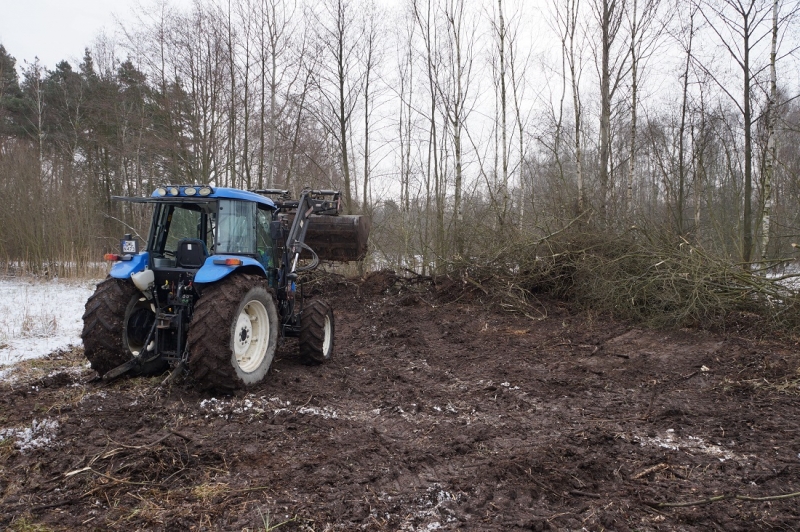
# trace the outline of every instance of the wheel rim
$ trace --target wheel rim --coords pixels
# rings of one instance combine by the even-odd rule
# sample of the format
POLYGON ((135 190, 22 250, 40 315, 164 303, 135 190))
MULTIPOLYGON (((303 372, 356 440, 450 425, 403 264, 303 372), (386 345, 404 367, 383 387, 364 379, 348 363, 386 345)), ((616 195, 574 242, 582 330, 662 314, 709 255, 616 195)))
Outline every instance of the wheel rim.
POLYGON ((263 304, 256 300, 252 300, 245 305, 237 318, 234 331, 233 348, 236 361, 241 370, 247 373, 255 371, 262 363, 266 355, 270 332, 269 320, 266 309, 263 304))
POLYGON ((133 355, 137 355, 145 348, 144 343, 155 320, 155 315, 152 311, 148 302, 139 300, 133 310, 128 317, 126 325, 126 342, 129 350, 133 355))
POLYGON ((327 313, 325 316, 323 341, 322 352, 325 357, 328 357, 332 339, 332 332, 331 321, 330 317, 327 313))

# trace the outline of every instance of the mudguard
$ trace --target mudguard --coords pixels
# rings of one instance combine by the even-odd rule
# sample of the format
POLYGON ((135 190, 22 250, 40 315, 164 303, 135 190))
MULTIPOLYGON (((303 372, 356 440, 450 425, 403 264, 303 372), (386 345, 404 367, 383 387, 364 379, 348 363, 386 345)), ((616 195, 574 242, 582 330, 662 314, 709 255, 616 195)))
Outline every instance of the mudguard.
POLYGON ((208 257, 203 265, 196 273, 194 279, 194 283, 210 283, 215 282, 225 277, 240 268, 248 268, 257 267, 264 276, 267 275, 263 265, 253 258, 244 256, 234 255, 214 255, 208 257), (222 264, 215 264, 214 261, 226 260, 224 259, 237 259, 241 260, 241 265, 233 266, 222 264))
POLYGON ((144 270, 148 266, 149 260, 149 252, 144 251, 132 256, 130 260, 123 260, 114 263, 109 273, 110 277, 121 279, 128 279, 133 274, 144 270))

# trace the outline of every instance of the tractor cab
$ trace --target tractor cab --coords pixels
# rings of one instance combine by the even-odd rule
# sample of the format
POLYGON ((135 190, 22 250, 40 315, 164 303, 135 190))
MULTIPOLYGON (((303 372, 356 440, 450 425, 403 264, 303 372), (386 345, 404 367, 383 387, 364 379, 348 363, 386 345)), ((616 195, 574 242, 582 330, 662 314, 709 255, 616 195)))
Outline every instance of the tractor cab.
POLYGON ((173 186, 158 188, 150 198, 117 198, 124 201, 154 204, 152 223, 146 245, 147 268, 153 272, 156 286, 162 286, 169 283, 212 282, 219 280, 234 267, 249 265, 266 273, 271 285, 275 284, 275 242, 270 227, 277 208, 272 200, 261 195, 236 189, 173 186))

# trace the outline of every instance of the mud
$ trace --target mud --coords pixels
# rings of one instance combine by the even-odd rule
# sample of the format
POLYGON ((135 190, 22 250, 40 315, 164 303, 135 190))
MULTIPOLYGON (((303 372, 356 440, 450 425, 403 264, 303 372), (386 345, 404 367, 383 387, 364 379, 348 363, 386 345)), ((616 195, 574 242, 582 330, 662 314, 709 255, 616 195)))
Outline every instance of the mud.
POLYGON ((0 384, 0 529, 23 530, 440 530, 794 530, 800 527, 800 498, 752 500, 800 492, 800 360, 796 341, 685 330, 654 331, 571 310, 560 302, 540 302, 524 316, 487 302, 491 294, 457 282, 410 284, 388 274, 373 274, 362 282, 329 281, 312 292, 332 302, 337 329, 334 359, 320 366, 301 365, 295 340, 282 343, 268 378, 257 387, 233 396, 210 396, 185 381, 160 388, 161 378, 123 379, 110 384, 96 382, 79 348, 26 364, 0 384), (728 499, 680 507, 658 507, 659 503, 706 502, 721 495, 728 499))

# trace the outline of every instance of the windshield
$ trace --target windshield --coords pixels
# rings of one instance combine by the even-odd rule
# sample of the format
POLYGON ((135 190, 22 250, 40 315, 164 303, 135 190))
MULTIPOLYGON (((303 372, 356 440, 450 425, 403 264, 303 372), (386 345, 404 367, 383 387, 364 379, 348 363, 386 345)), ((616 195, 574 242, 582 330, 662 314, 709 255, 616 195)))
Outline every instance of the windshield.
POLYGON ((158 255, 174 255, 180 241, 186 239, 197 239, 203 241, 208 249, 212 248, 217 215, 217 201, 211 201, 202 203, 157 204, 154 220, 155 224, 151 232, 150 244, 148 249, 158 255))

